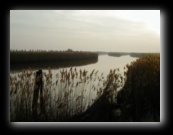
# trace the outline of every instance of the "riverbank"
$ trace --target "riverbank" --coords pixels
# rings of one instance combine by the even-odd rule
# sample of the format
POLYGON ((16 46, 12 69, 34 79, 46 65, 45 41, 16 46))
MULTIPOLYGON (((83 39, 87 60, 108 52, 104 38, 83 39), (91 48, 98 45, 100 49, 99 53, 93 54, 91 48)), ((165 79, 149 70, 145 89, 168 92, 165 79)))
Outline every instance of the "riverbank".
POLYGON ((117 99, 117 103, 110 102, 109 99, 110 92, 108 87, 105 88, 103 93, 99 98, 99 99, 94 102, 91 107, 86 110, 85 112, 80 114, 81 115, 76 115, 67 121, 76 122, 159 122, 160 120, 160 55, 158 54, 151 54, 146 56, 140 57, 136 62, 132 62, 130 65, 126 65, 128 69, 126 73, 126 81, 124 87, 120 90, 115 98, 117 99))
POLYGON ((94 59, 98 59, 98 54, 93 52, 73 51, 10 51, 10 64, 18 64, 33 63, 50 62, 61 62, 68 61, 83 60, 94 59))
MULTIPOLYGON (((40 121, 57 122, 63 121, 84 122, 116 122, 121 121, 125 122, 134 121, 160 121, 159 113, 160 115, 160 98, 159 94, 160 82, 160 55, 152 55, 140 58, 126 66, 128 70, 125 74, 125 79, 119 74, 118 69, 113 69, 108 73, 106 79, 102 74, 98 74, 99 70, 86 71, 85 69, 69 68, 71 69, 61 69, 56 72, 56 78, 53 79, 51 69, 47 72, 43 72, 43 79, 44 83, 43 88, 45 103, 45 109, 46 113, 40 115, 40 121), (124 86, 120 91, 117 91, 121 84, 124 86), (145 108, 145 112, 144 110, 140 108, 145 108), (119 114, 118 109, 121 113, 119 114)), ((30 71, 26 71, 19 74, 15 74, 10 77, 10 121, 32 121, 32 109, 30 108, 32 104, 32 98, 34 90, 34 72, 30 71)), ((38 114, 39 112, 39 105, 38 107, 38 114)))
POLYGON ((144 53, 140 52, 142 53, 138 52, 140 53, 136 52, 110 52, 109 51, 108 56, 112 56, 119 57, 128 55, 132 57, 139 57, 146 56, 151 54, 156 55, 160 54, 158 53, 144 53))
POLYGON ((54 62, 50 61, 46 62, 38 62, 30 63, 32 62, 26 63, 27 62, 23 63, 22 61, 22 64, 18 63, 14 64, 15 63, 11 64, 10 65, 10 72, 21 72, 22 70, 26 70, 30 69, 35 70, 40 69, 45 70, 49 68, 53 69, 66 68, 74 67, 79 66, 85 66, 83 65, 93 64, 98 62, 98 58, 93 58, 91 59, 75 60, 66 61, 54 62))

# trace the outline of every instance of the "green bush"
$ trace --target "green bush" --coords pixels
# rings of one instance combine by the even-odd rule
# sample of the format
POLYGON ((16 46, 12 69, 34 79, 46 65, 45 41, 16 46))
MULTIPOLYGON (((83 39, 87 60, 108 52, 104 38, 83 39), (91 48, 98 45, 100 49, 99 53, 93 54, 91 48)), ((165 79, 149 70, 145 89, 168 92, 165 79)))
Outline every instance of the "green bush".
POLYGON ((121 111, 120 121, 160 121, 160 54, 149 54, 149 55, 141 57, 129 65, 126 65, 127 69, 127 73, 126 71, 125 74, 126 79, 125 84, 122 90, 119 92, 118 97, 118 104, 120 105, 121 111))

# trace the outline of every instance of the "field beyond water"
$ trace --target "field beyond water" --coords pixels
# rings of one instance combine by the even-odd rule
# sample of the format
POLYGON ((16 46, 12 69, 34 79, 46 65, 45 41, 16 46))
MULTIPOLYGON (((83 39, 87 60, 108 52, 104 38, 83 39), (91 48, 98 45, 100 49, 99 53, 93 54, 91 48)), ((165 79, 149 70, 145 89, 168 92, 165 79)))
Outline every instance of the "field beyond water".
MULTIPOLYGON (((125 71, 123 77, 119 72, 118 67, 110 70, 109 74, 105 77, 99 71, 94 69, 90 72, 85 70, 78 70, 75 68, 65 69, 61 69, 57 71, 55 80, 54 78, 53 80, 51 68, 48 72, 42 72, 41 76, 36 77, 36 73, 31 69, 24 71, 20 74, 10 75, 10 121, 15 122, 21 121, 32 122, 36 121, 45 122, 61 122, 65 121, 82 122, 117 122, 121 121, 125 122, 152 121, 160 121, 160 54, 150 54, 148 55, 139 57, 139 59, 124 67, 125 71), (38 84, 39 80, 42 91, 38 92, 38 99, 34 100, 35 94, 34 94, 38 89, 38 84)), ((64 59, 65 60, 71 60, 76 58, 80 59, 84 58, 88 59, 97 58, 98 54, 86 52, 82 56, 79 52, 65 52, 64 59), (79 56, 72 56, 75 53, 79 56), (65 56, 68 57, 70 56, 73 58, 65 58, 65 56), (78 58, 81 55, 82 57, 78 58)), ((15 57, 13 59, 14 54, 10 53, 10 63, 23 62, 24 58, 15 57)), ((58 58, 59 54, 52 51, 52 55, 46 56, 52 59, 52 56, 57 56, 53 61, 61 61, 64 57, 58 58)), ((41 56, 46 57, 43 52, 42 52, 37 61, 41 60, 41 56)), ((28 54, 25 58, 26 59, 31 62, 28 54)), ((37 56, 32 55, 32 60, 37 56)), ((48 58, 45 60, 49 61, 48 58)))

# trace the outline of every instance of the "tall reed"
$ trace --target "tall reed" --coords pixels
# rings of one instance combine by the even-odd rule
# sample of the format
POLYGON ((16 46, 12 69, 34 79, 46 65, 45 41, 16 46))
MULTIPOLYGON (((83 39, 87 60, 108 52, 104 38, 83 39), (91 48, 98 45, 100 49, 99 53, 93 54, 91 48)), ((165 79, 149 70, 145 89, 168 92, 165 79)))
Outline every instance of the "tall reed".
POLYGON ((121 118, 120 121, 156 121, 160 121, 160 54, 149 54, 145 56, 142 56, 138 59, 130 64, 131 65, 126 65, 127 69, 129 69, 125 73, 125 84, 122 90, 119 92, 118 97, 118 102, 121 108, 122 112, 121 118))
MULTIPOLYGON (((79 114, 85 111, 89 107, 100 97, 107 86, 109 86, 109 94, 110 102, 114 102, 117 93, 117 89, 123 85, 120 78, 120 74, 117 73, 117 69, 113 70, 110 70, 110 72, 107 76, 107 78, 103 76, 103 73, 99 73, 99 71, 94 69, 90 72, 72 67, 69 69, 60 69, 55 72, 57 73, 52 73, 51 69, 43 72, 43 96, 45 108, 45 113, 43 114, 40 113, 40 109, 39 107, 40 102, 38 99, 38 109, 39 117, 38 115, 40 121, 64 121, 76 114, 79 114)), ((14 74, 10 75, 10 121, 33 121, 32 116, 32 102, 34 87, 35 78, 35 74, 32 70, 28 70, 18 74, 14 74)))

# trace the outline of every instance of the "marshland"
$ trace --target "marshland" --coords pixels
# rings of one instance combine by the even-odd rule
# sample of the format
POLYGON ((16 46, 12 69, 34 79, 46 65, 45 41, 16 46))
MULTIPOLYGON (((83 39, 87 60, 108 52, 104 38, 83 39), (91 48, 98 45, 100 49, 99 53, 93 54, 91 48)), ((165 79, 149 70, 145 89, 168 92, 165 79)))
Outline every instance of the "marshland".
POLYGON ((124 55, 116 57, 109 56, 107 52, 103 55, 99 55, 95 52, 63 51, 11 51, 10 54, 10 113, 10 122, 17 122, 21 121, 26 122, 32 122, 36 121, 45 122, 71 122, 69 121, 78 122, 89 121, 99 122, 97 121, 116 122, 123 121, 127 122, 132 121, 160 121, 160 53, 148 53, 145 55, 135 55, 135 57, 131 57, 131 55, 124 55), (36 100, 34 100, 34 93, 38 88, 37 84, 38 80, 41 80, 41 88, 42 92, 39 92, 36 100), (36 77, 38 69, 42 71, 40 76, 36 77), (33 105, 36 109, 34 110, 33 105))

